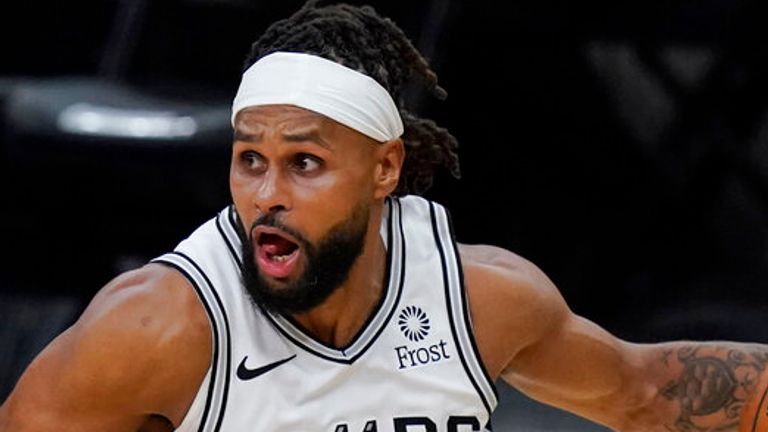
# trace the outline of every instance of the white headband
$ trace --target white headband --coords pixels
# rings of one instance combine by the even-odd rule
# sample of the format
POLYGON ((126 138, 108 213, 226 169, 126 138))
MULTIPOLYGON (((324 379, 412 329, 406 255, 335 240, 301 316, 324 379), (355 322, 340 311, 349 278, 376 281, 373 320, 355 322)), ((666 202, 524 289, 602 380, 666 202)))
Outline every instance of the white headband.
POLYGON ((247 107, 274 104, 286 104, 293 105, 319 113, 381 142, 401 137, 404 129, 397 107, 388 92, 371 77, 321 57, 300 53, 276 52, 261 58, 244 73, 232 107, 232 125, 238 112, 247 107))

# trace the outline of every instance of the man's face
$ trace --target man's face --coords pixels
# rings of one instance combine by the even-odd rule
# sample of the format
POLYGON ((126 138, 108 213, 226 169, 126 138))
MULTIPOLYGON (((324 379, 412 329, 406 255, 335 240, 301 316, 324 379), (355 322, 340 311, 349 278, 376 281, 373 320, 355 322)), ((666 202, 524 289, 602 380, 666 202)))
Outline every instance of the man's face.
POLYGON ((359 133, 316 113, 289 105, 272 105, 245 109, 236 118, 230 177, 231 193, 246 235, 244 242, 245 279, 247 287, 256 301, 266 307, 284 312, 303 312, 319 304, 345 281, 351 267, 362 250, 369 230, 370 206, 380 198, 375 181, 381 154, 381 145, 359 133))

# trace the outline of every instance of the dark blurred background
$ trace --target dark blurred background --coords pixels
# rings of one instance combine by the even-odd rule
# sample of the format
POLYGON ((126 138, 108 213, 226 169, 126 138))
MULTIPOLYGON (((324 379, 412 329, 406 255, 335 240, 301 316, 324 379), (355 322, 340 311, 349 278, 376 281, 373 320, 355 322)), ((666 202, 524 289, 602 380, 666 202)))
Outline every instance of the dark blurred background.
MULTIPOLYGON (((768 342, 768 47, 761 2, 726 0, 671 2, 584 2, 463 0, 375 1, 368 2, 400 25, 431 62, 449 96, 445 102, 435 101, 415 86, 407 95, 412 107, 449 129, 459 139, 463 178, 457 181, 441 173, 428 195, 451 208, 459 242, 496 244, 510 249, 537 263, 554 280, 573 309, 617 335, 637 343, 673 339, 729 339, 768 342)), ((0 401, 9 392, 20 372, 48 341, 73 322, 96 291, 112 277, 166 251, 228 203, 229 107, 248 48, 268 24, 295 11, 303 1, 211 0, 94 0, 69 2, 13 2, 0 19, 5 34, 0 41, 0 168, 5 205, 1 235, 5 259, 0 270, 0 401)), ((505 389, 498 430, 602 430, 547 410, 505 389)))

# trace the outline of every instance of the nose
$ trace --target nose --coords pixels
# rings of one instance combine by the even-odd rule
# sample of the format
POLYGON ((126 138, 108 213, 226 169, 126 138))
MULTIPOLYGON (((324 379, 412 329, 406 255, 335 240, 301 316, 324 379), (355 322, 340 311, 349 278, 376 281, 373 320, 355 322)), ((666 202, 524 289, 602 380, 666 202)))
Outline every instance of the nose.
POLYGON ((278 170, 274 169, 270 169, 265 173, 262 181, 258 186, 254 196, 255 206, 263 213, 275 212, 288 210, 290 207, 290 194, 284 180, 278 170))

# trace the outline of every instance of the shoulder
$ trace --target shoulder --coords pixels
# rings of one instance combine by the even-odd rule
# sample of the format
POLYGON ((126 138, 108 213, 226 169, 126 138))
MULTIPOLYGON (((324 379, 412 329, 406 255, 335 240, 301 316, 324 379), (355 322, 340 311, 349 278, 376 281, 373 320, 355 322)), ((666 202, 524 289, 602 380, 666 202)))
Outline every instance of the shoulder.
POLYGON ((173 269, 158 264, 151 264, 139 269, 122 274, 110 282, 98 292, 74 326, 69 330, 78 342, 99 344, 106 343, 110 346, 123 345, 130 347, 139 345, 145 348, 141 351, 148 357, 156 352, 164 354, 174 352, 173 346, 203 342, 209 332, 207 318, 195 294, 184 277, 173 269))
POLYGON ((150 338, 163 335, 162 339, 172 336, 193 335, 202 327, 207 327, 207 319, 194 291, 185 277, 175 270, 159 264, 149 264, 139 269, 122 274, 111 281, 98 292, 84 312, 76 326, 80 330, 87 334, 104 331, 111 332, 128 332, 150 338))
POLYGON ((460 244, 459 249, 475 334, 482 357, 490 374, 494 379, 518 352, 537 342, 549 332, 559 327, 569 314, 568 308, 555 285, 541 269, 530 261, 506 249, 487 245, 468 245, 460 244))
POLYGON ((169 393, 183 392, 187 385, 184 380, 201 381, 210 361, 211 333, 207 315, 188 281, 176 270, 157 264, 152 264, 119 276, 104 287, 95 297, 72 329, 73 346, 77 348, 96 366, 105 362, 113 366, 105 369, 95 368, 105 375, 101 377, 103 383, 113 383, 117 386, 124 385, 126 377, 144 382, 144 390, 151 391, 153 386, 157 388, 157 393, 150 396, 161 405, 172 404, 169 393))
POLYGON ((120 275, 99 291, 75 324, 60 335, 41 352, 23 374, 9 400, 16 417, 22 416, 28 407, 38 407, 35 421, 41 425, 60 424, 63 431, 81 427, 80 421, 111 426, 132 424, 150 413, 160 415, 175 423, 181 420, 205 375, 210 361, 211 345, 210 329, 207 317, 192 288, 177 271, 157 264, 150 264, 138 270, 120 275), (71 415, 76 410, 79 414, 76 421, 71 415))
POLYGON ((459 249, 467 288, 470 296, 478 298, 492 297, 503 302, 515 302, 517 310, 521 312, 533 311, 538 313, 545 312, 539 308, 561 307, 562 298, 559 292, 551 280, 540 268, 530 261, 508 250, 494 246, 484 245, 466 245, 460 244, 459 249))
POLYGON ((160 350, 168 347, 164 344, 188 341, 198 342, 209 337, 209 324, 204 310, 198 299, 197 295, 185 277, 176 270, 157 264, 149 264, 137 270, 125 273, 117 277, 100 290, 85 311, 79 321, 77 327, 85 335, 104 333, 115 335, 126 333, 142 339, 142 343, 153 342, 160 350))

